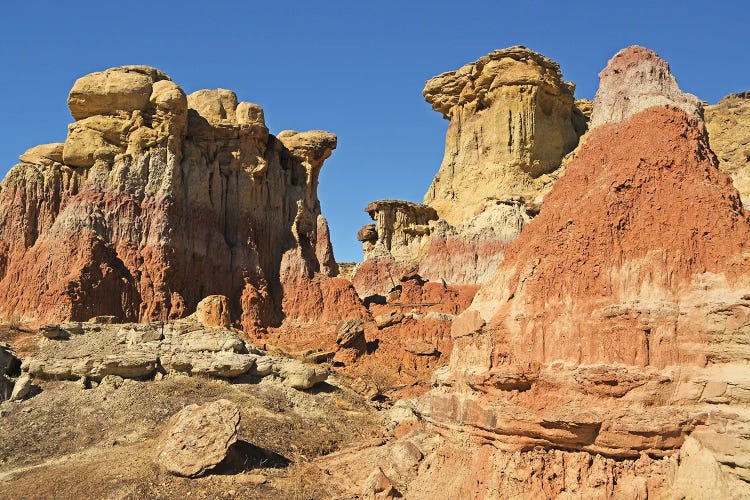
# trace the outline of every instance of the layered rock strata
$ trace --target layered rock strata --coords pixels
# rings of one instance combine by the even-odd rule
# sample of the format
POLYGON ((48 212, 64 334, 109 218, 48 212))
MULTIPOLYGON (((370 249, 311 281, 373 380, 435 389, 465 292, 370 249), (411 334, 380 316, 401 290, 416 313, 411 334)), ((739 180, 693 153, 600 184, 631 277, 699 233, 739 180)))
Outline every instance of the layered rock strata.
MULTIPOLYGON (((416 405, 422 417, 444 428, 464 430, 506 452, 527 453, 534 448, 584 451, 636 464, 640 457, 681 457, 676 475, 667 461, 658 467, 662 482, 642 486, 649 497, 681 490, 695 471, 710 466, 716 473, 717 489, 738 497, 750 480, 750 442, 747 438, 750 385, 746 369, 750 356, 745 339, 750 328, 750 274, 748 264, 750 221, 728 176, 719 170, 717 159, 709 147, 698 101, 671 85, 639 84, 641 75, 673 83, 668 67, 656 54, 638 46, 618 52, 603 73, 592 116, 601 118, 545 200, 544 210, 509 247, 495 276, 479 290, 470 307, 453 322, 451 333, 454 341, 450 366, 435 373, 433 390, 416 405), (663 99, 650 95, 639 105, 644 89, 662 88, 663 99), (632 82, 633 67, 639 78, 632 82)), ((468 473, 468 485, 482 475, 483 468, 468 473)), ((556 452, 546 451, 545 463, 556 452)), ((556 494, 573 493, 567 487, 556 494)))
MULTIPOLYGON (((245 342, 236 331, 209 321, 199 321, 206 315, 196 314, 187 318, 163 323, 130 323, 105 325, 88 322, 74 322, 44 325, 41 331, 49 340, 41 342, 39 352, 23 360, 21 371, 36 380, 81 380, 85 384, 127 379, 146 380, 173 375, 182 375, 232 379, 245 375, 260 377, 276 376, 291 388, 304 390, 326 380, 328 373, 323 367, 306 364, 299 361, 271 355, 245 342)), ((213 297, 200 303, 198 312, 210 310, 213 297)), ((213 308, 214 314, 221 308, 213 308)))
POLYGON ((444 280, 452 285, 475 285, 486 281, 502 258, 504 248, 519 235, 522 228, 538 211, 541 197, 551 186, 564 159, 576 146, 586 127, 586 117, 576 106, 573 95, 574 85, 563 81, 558 64, 524 47, 513 47, 493 52, 458 70, 442 74, 428 81, 424 90, 425 99, 450 122, 447 133, 444 160, 424 198, 424 205, 386 200, 370 204, 366 209, 376 224, 364 227, 359 233, 366 259, 357 269, 353 281, 361 296, 387 292, 388 276, 414 270, 432 281, 444 280), (415 214, 429 210, 436 214, 426 219, 415 214))
POLYGON ((260 106, 239 101, 231 90, 201 90, 188 96, 163 73, 150 67, 128 66, 91 74, 78 79, 70 92, 69 107, 76 121, 70 125, 65 143, 39 146, 21 155, 21 162, 6 175, 0 195, 0 316, 16 315, 33 322, 83 320, 96 315, 113 315, 125 321, 148 321, 182 317, 208 294, 228 296, 232 317, 250 333, 305 313, 307 320, 312 313, 298 308, 326 297, 332 313, 357 306, 358 299, 345 280, 336 280, 337 268, 317 196, 318 176, 323 163, 336 146, 336 136, 322 131, 269 133, 260 106), (340 296, 347 305, 333 306, 340 296))

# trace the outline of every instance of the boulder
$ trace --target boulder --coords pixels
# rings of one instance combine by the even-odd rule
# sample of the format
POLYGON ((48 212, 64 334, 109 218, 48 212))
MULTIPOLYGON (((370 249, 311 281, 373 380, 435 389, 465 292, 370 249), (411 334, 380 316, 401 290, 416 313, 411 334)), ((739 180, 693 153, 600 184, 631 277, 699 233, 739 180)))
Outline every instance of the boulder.
POLYGON ((225 398, 217 401, 202 405, 192 404, 187 406, 171 418, 159 438, 156 451, 158 463, 171 474, 186 477, 197 477, 219 464, 226 456, 230 447, 237 441, 237 433, 241 418, 239 407, 225 398))
POLYGON ((32 386, 32 379, 29 375, 25 374, 16 379, 12 393, 9 399, 11 401, 19 401, 24 399, 28 395, 31 390, 32 386))
POLYGON ((392 482, 379 466, 367 477, 362 486, 361 494, 363 498, 393 498, 397 496, 395 487, 392 482))
POLYGON ((279 362, 278 374, 289 387, 300 390, 307 390, 326 380, 328 376, 328 372, 322 367, 315 365, 310 365, 294 360, 284 360, 279 362))
POLYGON ((231 321, 229 309, 229 303, 227 297, 220 295, 210 295, 201 300, 196 307, 195 315, 195 319, 206 327, 220 327, 227 328, 231 327, 231 321))
POLYGON ((9 345, 0 343, 0 402, 12 397, 12 395, 15 391, 14 382, 12 378, 18 370, 20 365, 20 360, 17 359, 14 352, 9 345))
POLYGON ((364 332, 364 320, 358 319, 347 319, 340 323, 337 330, 337 334, 336 343, 343 348, 351 348, 360 351, 364 351, 366 348, 366 342, 364 332))
POLYGON ((148 107, 153 83, 158 80, 167 79, 166 75, 152 68, 140 66, 126 66, 89 74, 76 80, 69 94, 68 103, 71 113, 76 120, 81 120, 91 116, 113 114, 119 112, 130 112, 138 110, 143 110, 148 107))
POLYGON ((387 313, 379 315, 374 318, 376 325, 378 329, 382 329, 400 323, 404 318, 404 314, 397 310, 393 310, 387 313))

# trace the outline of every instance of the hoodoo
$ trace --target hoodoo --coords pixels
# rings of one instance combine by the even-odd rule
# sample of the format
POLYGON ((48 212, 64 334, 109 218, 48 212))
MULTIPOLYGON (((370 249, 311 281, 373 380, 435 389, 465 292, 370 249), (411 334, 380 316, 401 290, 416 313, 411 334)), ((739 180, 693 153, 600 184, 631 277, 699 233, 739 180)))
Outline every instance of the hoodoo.
POLYGON ((537 212, 540 201, 559 174, 565 158, 577 145, 580 137, 585 131, 587 118, 576 106, 573 94, 575 86, 563 80, 558 63, 525 47, 518 46, 495 51, 455 71, 444 73, 428 81, 423 91, 425 99, 450 122, 446 136, 443 162, 424 198, 424 205, 386 200, 369 204, 366 210, 376 223, 363 242, 365 260, 357 269, 353 282, 361 296, 387 292, 390 284, 388 276, 416 270, 425 278, 445 281, 453 285, 477 285, 487 280, 501 260, 505 246, 516 238, 537 212))
MULTIPOLYGON (((228 296, 233 319, 250 332, 278 323, 285 317, 298 315, 299 295, 312 295, 312 303, 330 288, 352 308, 358 300, 346 281, 334 279, 337 269, 317 194, 318 176, 324 162, 336 147, 336 136, 324 131, 268 133, 260 106, 240 101, 230 90, 200 90, 188 96, 162 72, 145 66, 126 66, 87 75, 76 81, 67 100, 74 119, 64 144, 41 145, 25 152, 3 182, 0 200, 0 315, 38 322, 87 319, 99 315, 112 315, 129 322, 182 317, 207 295, 218 294, 228 296)), ((317 311, 303 311, 309 317, 317 311)))

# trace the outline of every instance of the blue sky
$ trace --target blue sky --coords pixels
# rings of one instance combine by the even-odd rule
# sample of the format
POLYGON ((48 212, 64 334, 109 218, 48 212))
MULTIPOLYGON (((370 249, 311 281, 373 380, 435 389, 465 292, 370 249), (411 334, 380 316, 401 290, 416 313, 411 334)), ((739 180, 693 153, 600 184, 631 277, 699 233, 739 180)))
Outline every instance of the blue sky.
POLYGON ((636 43, 649 47, 668 60, 682 88, 712 103, 729 93, 750 89, 750 14, 744 1, 630 1, 626 2, 522 1, 513 2, 460 0, 448 1, 214 1, 44 2, 31 0, 4 3, 0 20, 1 94, 3 98, 2 134, 0 138, 0 169, 3 176, 25 149, 37 144, 64 140, 68 123, 72 121, 65 101, 74 79, 89 72, 126 64, 147 64, 164 70, 189 93, 204 87, 233 89, 241 99, 263 105, 270 131, 324 129, 338 134, 339 146, 322 171, 319 193, 324 213, 330 221, 335 252, 339 261, 361 260, 361 248, 355 237, 358 228, 370 220, 363 210, 369 201, 388 197, 420 201, 441 161, 447 122, 424 101, 420 93, 427 78, 459 67, 493 50, 520 43, 559 61, 565 78, 576 83, 578 97, 593 97, 598 83, 597 74, 618 49, 636 43))

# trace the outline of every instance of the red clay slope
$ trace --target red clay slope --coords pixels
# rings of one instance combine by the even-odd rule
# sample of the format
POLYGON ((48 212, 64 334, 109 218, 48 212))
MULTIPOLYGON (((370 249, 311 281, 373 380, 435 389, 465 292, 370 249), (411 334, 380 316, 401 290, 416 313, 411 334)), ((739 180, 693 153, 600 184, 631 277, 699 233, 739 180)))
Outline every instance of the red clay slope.
MULTIPOLYGON (((472 308, 489 321, 494 338, 493 366, 507 359, 518 362, 566 359, 581 362, 621 362, 629 364, 662 366, 690 360, 691 355, 677 348, 676 335, 682 319, 674 315, 673 303, 706 280, 717 280, 731 285, 750 271, 750 223, 730 178, 717 168, 717 160, 709 148, 703 123, 675 108, 652 107, 619 124, 604 124, 593 131, 545 201, 542 212, 507 250, 506 259, 491 282, 480 291, 472 308)), ((465 325, 478 319, 475 314, 453 326, 456 337, 474 328, 465 325)))

